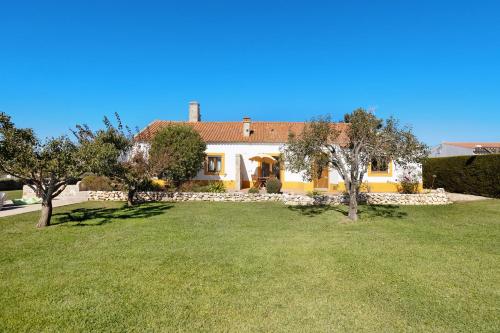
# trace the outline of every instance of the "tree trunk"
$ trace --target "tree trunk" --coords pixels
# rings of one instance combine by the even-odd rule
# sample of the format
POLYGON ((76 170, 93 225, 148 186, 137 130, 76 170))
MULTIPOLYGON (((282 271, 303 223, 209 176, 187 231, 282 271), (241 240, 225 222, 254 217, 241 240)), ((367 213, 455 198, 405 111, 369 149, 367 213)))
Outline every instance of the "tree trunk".
POLYGON ((134 198, 136 190, 130 190, 129 188, 127 195, 127 205, 128 207, 132 207, 134 204, 134 198))
POLYGON ((354 184, 351 182, 349 189, 349 205, 348 218, 352 220, 353 221, 357 221, 358 217, 357 213, 358 211, 357 194, 357 190, 354 184))
POLYGON ((38 228, 43 228, 49 226, 50 224, 51 219, 52 215, 52 199, 44 199, 42 202, 42 208, 41 215, 38 222, 37 227, 38 228))

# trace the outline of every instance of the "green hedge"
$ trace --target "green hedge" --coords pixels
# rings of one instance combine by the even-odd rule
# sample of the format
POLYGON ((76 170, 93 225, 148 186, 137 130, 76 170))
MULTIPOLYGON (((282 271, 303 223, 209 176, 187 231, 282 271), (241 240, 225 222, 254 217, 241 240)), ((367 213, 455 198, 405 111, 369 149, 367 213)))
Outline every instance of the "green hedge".
POLYGON ((110 179, 104 176, 89 175, 83 178, 80 183, 79 186, 80 191, 112 191, 113 187, 110 179))
POLYGON ((6 178, 4 179, 0 179, 0 191, 6 191, 15 190, 19 190, 23 188, 23 182, 19 180, 15 179, 6 178))
POLYGON ((443 188, 449 192, 464 193, 491 197, 500 198, 500 155, 496 154, 494 155, 460 156, 452 157, 430 158, 423 163, 423 180, 425 188, 443 188), (433 175, 437 176, 434 179, 433 175))

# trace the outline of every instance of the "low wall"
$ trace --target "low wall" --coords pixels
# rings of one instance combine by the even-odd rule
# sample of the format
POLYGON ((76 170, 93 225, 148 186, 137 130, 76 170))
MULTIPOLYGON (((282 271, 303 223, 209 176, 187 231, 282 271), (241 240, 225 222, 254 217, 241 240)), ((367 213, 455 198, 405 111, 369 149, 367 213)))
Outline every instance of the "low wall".
MULTIPOLYGON (((141 201, 160 201, 173 202, 196 201, 231 202, 282 202, 287 205, 335 205, 348 203, 348 197, 342 194, 334 195, 323 195, 311 197, 305 195, 293 194, 252 194, 236 192, 222 193, 173 192, 138 192, 136 195, 136 200, 141 201)), ((360 203, 383 205, 441 205, 450 203, 443 189, 437 189, 428 193, 416 194, 382 193, 364 193, 360 194, 359 199, 360 203)), ((100 201, 126 201, 126 193, 118 191, 89 191, 89 200, 100 201)))

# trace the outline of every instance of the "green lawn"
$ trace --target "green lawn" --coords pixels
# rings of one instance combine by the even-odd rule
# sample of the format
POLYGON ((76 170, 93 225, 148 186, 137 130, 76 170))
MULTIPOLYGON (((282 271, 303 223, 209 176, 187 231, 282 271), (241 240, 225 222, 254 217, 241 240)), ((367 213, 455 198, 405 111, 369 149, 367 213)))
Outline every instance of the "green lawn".
POLYGON ((8 191, 0 191, 6 193, 7 197, 7 200, 18 199, 18 198, 22 198, 22 190, 10 190, 8 191))
POLYGON ((146 331, 317 332, 344 331, 499 332, 500 321, 500 199, 438 207, 362 207, 361 222, 348 224, 343 210, 336 208, 317 208, 292 209, 276 203, 209 203, 145 204, 132 209, 123 208, 119 203, 88 203, 55 209, 55 226, 40 231, 34 228, 37 214, 32 213, 0 219, 0 331, 62 332, 67 331, 146 331))

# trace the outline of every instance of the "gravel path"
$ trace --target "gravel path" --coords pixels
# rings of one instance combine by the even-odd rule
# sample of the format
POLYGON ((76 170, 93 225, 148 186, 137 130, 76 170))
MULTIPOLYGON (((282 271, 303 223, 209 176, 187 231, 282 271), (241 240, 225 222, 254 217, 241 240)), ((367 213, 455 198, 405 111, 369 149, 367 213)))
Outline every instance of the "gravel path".
POLYGON ((480 196, 466 194, 456 193, 449 193, 447 192, 446 194, 449 200, 453 202, 462 202, 473 201, 486 200, 491 199, 491 198, 480 196))
MULTIPOLYGON (((0 211, 0 217, 4 217, 9 216, 16 215, 29 212, 41 210, 41 204, 26 205, 20 206, 14 206, 9 199, 0 211)), ((55 198, 53 201, 53 207, 57 207, 62 206, 79 203, 83 202, 88 201, 88 197, 85 193, 85 195, 79 195, 70 197, 62 198, 55 198)))

